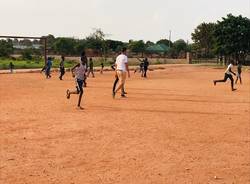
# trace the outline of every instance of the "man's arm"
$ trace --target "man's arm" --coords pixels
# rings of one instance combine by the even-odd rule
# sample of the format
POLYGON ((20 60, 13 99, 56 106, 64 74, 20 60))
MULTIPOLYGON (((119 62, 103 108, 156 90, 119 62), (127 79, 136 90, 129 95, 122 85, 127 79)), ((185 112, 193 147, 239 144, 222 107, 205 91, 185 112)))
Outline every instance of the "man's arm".
POLYGON ((233 72, 231 68, 230 67, 229 72, 232 73, 234 75, 235 75, 237 74, 233 72))
POLYGON ((128 65, 128 63, 124 64, 126 65, 126 69, 128 73, 128 77, 130 77, 130 73, 128 65))

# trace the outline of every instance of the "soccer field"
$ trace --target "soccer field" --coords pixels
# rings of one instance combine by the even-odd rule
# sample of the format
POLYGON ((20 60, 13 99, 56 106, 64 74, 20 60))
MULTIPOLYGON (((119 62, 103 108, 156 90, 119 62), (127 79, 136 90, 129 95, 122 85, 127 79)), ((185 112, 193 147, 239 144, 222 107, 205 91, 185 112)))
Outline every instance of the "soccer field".
POLYGON ((48 80, 41 73, 5 74, 0 75, 0 157, 0 183, 7 184, 75 184, 147 184, 152 183, 156 184, 171 183, 177 184, 192 183, 233 183, 246 184, 250 182, 250 71, 242 71, 243 84, 236 85, 237 91, 231 92, 230 81, 214 86, 212 80, 224 78, 224 69, 215 69, 210 67, 184 66, 170 66, 163 70, 150 71, 147 79, 141 78, 139 74, 131 72, 131 77, 126 82, 126 89, 128 98, 120 98, 118 93, 116 99, 112 99, 113 72, 107 72, 102 75, 96 72, 96 78, 87 78, 88 87, 84 89, 84 94, 82 105, 85 109, 81 111, 76 108, 78 96, 72 95, 70 100, 66 99, 66 89, 75 89, 74 80, 68 72, 63 81, 59 81, 57 73, 52 73, 52 78, 48 80))

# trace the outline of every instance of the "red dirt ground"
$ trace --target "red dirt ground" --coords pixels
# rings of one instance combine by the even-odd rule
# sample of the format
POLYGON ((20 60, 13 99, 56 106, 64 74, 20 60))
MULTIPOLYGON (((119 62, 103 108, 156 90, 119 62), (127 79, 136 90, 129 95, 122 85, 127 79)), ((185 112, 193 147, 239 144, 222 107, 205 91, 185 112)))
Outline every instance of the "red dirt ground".
POLYGON ((1 133, 0 164, 0 184, 120 184, 193 184, 215 184, 219 183, 232 184, 250 184, 250 72, 243 72, 243 85, 237 85, 238 91, 231 92, 229 82, 213 86, 212 80, 223 78, 224 70, 201 67, 187 66, 176 67, 172 66, 162 70, 149 72, 149 79, 140 79, 139 74, 133 75, 127 82, 126 87, 128 98, 122 99, 118 96, 114 101, 111 96, 111 90, 113 79, 113 72, 108 72, 103 75, 97 74, 96 78, 89 78, 83 101, 84 111, 76 110, 77 96, 73 96, 69 101, 65 97, 66 88, 74 88, 73 78, 67 73, 64 81, 59 81, 56 72, 51 80, 47 80, 40 73, 24 74, 0 74, 0 129, 1 133))

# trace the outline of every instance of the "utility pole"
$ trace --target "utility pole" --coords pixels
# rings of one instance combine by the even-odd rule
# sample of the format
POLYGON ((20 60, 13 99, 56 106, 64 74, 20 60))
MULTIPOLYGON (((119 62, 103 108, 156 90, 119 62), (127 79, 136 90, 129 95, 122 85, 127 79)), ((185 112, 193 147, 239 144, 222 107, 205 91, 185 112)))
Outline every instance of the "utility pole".
POLYGON ((171 29, 169 32, 169 49, 171 46, 171 29))

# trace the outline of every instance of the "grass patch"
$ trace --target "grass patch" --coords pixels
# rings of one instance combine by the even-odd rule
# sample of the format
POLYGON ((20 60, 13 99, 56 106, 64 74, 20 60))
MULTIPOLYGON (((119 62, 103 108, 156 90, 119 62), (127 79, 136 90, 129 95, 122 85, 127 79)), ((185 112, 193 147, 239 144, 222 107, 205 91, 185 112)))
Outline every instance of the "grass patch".
MULTIPOLYGON (((4 59, 0 59, 0 70, 7 69, 9 69, 9 64, 11 61, 14 65, 14 69, 29 69, 42 68, 44 65, 44 60, 18 60, 4 59)), ((59 66, 60 60, 54 58, 52 68, 59 68, 59 66)), ((65 63, 65 67, 68 68, 73 66, 76 62, 74 61, 70 61, 66 60, 65 63)))

